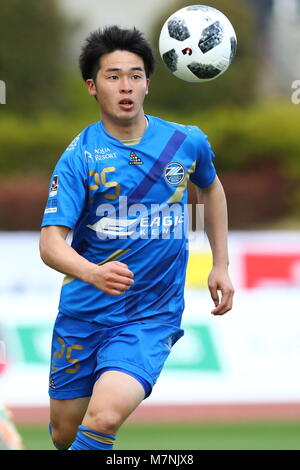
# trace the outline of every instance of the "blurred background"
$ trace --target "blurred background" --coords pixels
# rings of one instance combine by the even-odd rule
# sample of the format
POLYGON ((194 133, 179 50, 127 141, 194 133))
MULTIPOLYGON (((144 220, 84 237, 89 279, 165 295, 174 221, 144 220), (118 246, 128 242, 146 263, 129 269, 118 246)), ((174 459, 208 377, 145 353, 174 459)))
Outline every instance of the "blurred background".
MULTIPOLYGON (((175 122, 198 125, 208 136, 216 154, 215 165, 226 192, 229 210, 229 227, 230 271, 236 290, 234 309, 224 317, 216 318, 209 314, 213 307, 206 285, 211 259, 207 240, 197 233, 192 233, 186 290, 186 305, 183 324, 186 334, 176 346, 150 398, 137 410, 120 431, 117 449, 300 449, 300 387, 299 372, 300 350, 300 82, 300 0, 208 0, 204 3, 219 9, 228 16, 238 36, 238 54, 229 70, 217 80, 201 85, 183 82, 172 76, 162 64, 157 50, 160 28, 171 13, 194 2, 173 0, 144 2, 142 8, 139 1, 69 0, 11 0, 0 4, 0 360, 0 401, 8 406, 26 449, 53 449, 48 433, 48 373, 52 327, 56 316, 62 276, 43 265, 38 254, 39 229, 54 165, 65 148, 82 128, 99 119, 98 106, 87 94, 79 73, 78 58, 83 41, 91 30, 111 24, 140 28, 152 44, 157 58, 157 67, 145 105, 146 112, 175 122)), ((190 203, 196 203, 192 185, 189 189, 190 203)))

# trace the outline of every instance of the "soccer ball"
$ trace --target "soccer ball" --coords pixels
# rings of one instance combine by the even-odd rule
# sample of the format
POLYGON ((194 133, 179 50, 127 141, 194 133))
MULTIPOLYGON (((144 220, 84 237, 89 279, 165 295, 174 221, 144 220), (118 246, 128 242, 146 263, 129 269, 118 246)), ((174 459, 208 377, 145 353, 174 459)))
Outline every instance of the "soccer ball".
POLYGON ((207 82, 215 79, 225 72, 231 63, 235 55, 237 46, 237 38, 233 27, 227 17, 222 13, 216 9, 208 6, 200 5, 192 5, 183 8, 177 11, 169 17, 163 26, 160 34, 159 43, 159 49, 162 59, 169 71, 182 80, 189 82, 207 82))

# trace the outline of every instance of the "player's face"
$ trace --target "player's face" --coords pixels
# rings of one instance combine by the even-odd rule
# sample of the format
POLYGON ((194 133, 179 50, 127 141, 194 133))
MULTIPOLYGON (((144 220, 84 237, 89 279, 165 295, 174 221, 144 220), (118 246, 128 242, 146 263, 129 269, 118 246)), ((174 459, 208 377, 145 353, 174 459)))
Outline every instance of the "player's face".
POLYGON ((112 121, 115 123, 124 125, 138 122, 139 119, 144 119, 143 103, 145 96, 148 92, 149 81, 146 77, 143 59, 139 56, 130 52, 117 50, 112 53, 106 54, 101 58, 100 67, 95 82, 92 79, 87 81, 88 90, 91 95, 96 96, 102 113, 102 119, 112 121))

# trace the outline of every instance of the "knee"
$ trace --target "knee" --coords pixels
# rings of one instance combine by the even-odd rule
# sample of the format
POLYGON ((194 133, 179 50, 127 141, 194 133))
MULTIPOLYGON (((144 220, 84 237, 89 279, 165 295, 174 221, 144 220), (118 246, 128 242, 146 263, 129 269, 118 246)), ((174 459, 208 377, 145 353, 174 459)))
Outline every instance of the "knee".
POLYGON ((122 419, 121 415, 115 412, 105 410, 94 413, 88 413, 84 421, 83 425, 86 426, 95 431, 98 432, 111 435, 115 435, 122 423, 122 419))

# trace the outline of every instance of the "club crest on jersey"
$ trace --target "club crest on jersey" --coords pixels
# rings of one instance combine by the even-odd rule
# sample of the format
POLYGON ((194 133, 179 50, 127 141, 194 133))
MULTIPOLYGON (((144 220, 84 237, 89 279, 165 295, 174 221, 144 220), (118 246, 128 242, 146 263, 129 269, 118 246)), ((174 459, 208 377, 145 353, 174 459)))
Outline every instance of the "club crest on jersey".
POLYGON ((140 157, 137 156, 135 152, 130 152, 130 159, 128 163, 131 165, 139 165, 143 164, 143 162, 140 157))
POLYGON ((177 162, 171 162, 166 165, 166 166, 164 170, 164 177, 167 182, 172 185, 178 185, 184 180, 185 174, 185 170, 182 164, 181 164, 177 162))
POLYGON ((58 175, 54 175, 53 178, 50 189, 49 194, 50 197, 55 196, 56 196, 58 189, 58 175))

